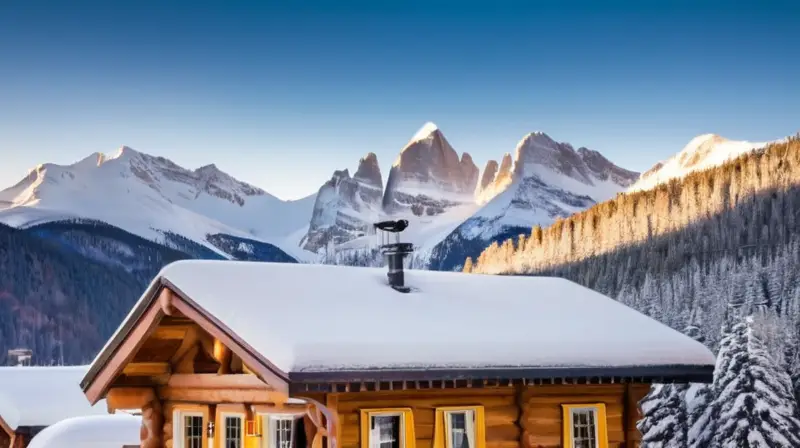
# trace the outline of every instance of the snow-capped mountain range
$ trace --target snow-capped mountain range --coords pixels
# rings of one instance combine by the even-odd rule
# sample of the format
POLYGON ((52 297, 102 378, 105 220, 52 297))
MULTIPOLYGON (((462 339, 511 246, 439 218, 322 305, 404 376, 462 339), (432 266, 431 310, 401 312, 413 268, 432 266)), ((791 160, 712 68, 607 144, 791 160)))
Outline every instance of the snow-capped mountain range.
POLYGON ((347 169, 336 170, 315 195, 294 201, 283 201, 254 186, 235 179, 211 164, 191 171, 161 157, 152 156, 123 146, 113 157, 95 153, 72 165, 41 164, 15 185, 0 192, 0 222, 20 228, 54 221, 81 219, 101 221, 153 241, 170 246, 169 235, 179 235, 228 259, 234 257, 214 239, 214 235, 227 235, 237 240, 271 244, 300 262, 314 262, 341 251, 373 250, 376 245, 371 223, 385 219, 408 219, 411 225, 402 238, 416 245, 415 266, 436 269, 456 269, 464 259, 494 241, 530 231, 531 226, 545 225, 621 193, 648 188, 698 169, 708 168, 766 143, 733 142, 711 134, 695 138, 680 153, 642 175, 619 167, 595 151, 558 142, 541 132, 528 133, 518 144, 515 152, 487 162, 481 173, 469 153, 458 154, 435 124, 427 122, 402 149, 390 169, 385 186, 376 154, 370 152, 361 159, 353 176, 347 169))
POLYGON ((222 234, 271 243, 296 259, 308 259, 306 253, 295 246, 283 243, 288 234, 307 224, 315 198, 311 196, 297 201, 283 201, 258 188, 235 179, 211 165, 192 171, 181 167, 166 159, 145 154, 123 146, 115 155, 93 154, 74 164, 66 166, 47 164, 36 167, 20 182, 0 193, 0 222, 17 227, 27 227, 45 222, 70 219, 88 219, 101 221, 154 241, 166 244, 166 232, 180 235, 226 257, 226 253, 207 240, 209 235, 222 234))

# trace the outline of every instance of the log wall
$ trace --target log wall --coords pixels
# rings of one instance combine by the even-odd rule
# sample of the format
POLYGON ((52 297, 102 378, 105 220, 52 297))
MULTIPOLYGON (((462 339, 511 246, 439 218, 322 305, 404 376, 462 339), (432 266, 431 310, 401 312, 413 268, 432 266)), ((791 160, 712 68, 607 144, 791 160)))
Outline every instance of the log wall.
POLYGON ((340 422, 339 435, 341 448, 361 448, 360 411, 366 409, 397 408, 411 408, 413 412, 416 448, 433 448, 435 407, 480 405, 484 407, 486 424, 486 448, 559 448, 563 446, 563 417, 562 404, 579 404, 602 403, 606 406, 609 448, 638 448, 640 437, 635 425, 639 418, 638 401, 650 390, 648 385, 572 385, 431 390, 340 393, 314 397, 338 412, 340 422))

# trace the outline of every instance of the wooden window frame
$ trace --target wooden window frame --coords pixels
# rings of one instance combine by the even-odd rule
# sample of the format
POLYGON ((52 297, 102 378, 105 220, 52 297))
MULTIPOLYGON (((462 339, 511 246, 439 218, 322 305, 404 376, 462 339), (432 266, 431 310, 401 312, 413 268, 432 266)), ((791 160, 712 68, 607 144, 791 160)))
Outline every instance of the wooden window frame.
POLYGON ((174 408, 172 414, 173 436, 173 448, 185 448, 184 439, 185 426, 184 417, 191 416, 197 416, 201 417, 202 421, 201 444, 202 448, 208 448, 208 443, 207 430, 209 421, 209 412, 207 407, 201 406, 179 406, 174 408))
POLYGON ((218 446, 222 448, 226 447, 227 439, 227 430, 226 419, 229 417, 239 418, 240 422, 239 431, 240 448, 245 448, 246 446, 245 436, 246 414, 241 412, 224 410, 219 412, 219 420, 221 424, 216 431, 216 437, 214 438, 219 439, 218 446))
POLYGON ((414 423, 413 412, 411 408, 384 408, 380 409, 364 409, 360 411, 360 448, 370 448, 371 426, 372 418, 378 416, 400 416, 400 427, 399 431, 400 439, 399 448, 416 448, 416 439, 414 423))
POLYGON ((475 446, 470 448, 486 448, 486 437, 485 410, 483 406, 474 405, 476 406, 461 406, 439 407, 435 408, 435 423, 433 448, 450 448, 450 444, 448 431, 447 414, 451 413, 466 412, 472 412, 474 416, 474 426, 473 424, 475 446))
POLYGON ((563 416, 563 444, 565 448, 573 448, 573 428, 572 419, 574 411, 585 410, 590 410, 594 412, 595 418, 595 429, 597 448, 608 448, 607 420, 606 405, 603 403, 588 403, 584 404, 562 404, 563 416))

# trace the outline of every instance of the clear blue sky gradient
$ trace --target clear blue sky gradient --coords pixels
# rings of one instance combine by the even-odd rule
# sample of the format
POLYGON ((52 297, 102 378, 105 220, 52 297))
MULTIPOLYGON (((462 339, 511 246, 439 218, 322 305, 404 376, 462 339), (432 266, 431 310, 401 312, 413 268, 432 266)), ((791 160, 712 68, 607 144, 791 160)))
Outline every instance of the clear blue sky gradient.
POLYGON ((479 165, 510 152, 525 133, 541 129, 557 140, 596 149, 627 169, 644 170, 681 149, 694 135, 712 132, 731 138, 758 141, 784 137, 800 130, 800 11, 790 3, 668 2, 588 2, 360 2, 306 1, 277 6, 268 2, 86 1, 7 0, 0 4, 0 187, 11 185, 39 162, 72 163, 93 152, 113 153, 121 144, 168 158, 191 169, 212 162, 227 172, 286 199, 313 193, 337 168, 355 169, 358 159, 368 151, 377 153, 385 175, 399 150, 425 121, 435 121, 458 151, 469 151, 479 165))

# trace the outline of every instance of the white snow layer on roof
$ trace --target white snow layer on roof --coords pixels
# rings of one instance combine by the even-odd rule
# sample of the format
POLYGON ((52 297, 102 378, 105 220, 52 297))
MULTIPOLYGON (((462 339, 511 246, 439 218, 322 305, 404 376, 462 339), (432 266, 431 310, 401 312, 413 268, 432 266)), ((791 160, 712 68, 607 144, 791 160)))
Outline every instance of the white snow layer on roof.
POLYGON ((125 414, 111 414, 113 415, 73 417, 59 422, 43 430, 33 438, 28 446, 30 448, 120 448, 124 446, 140 446, 140 437, 141 417, 125 414))
POLYGON ((387 286, 386 269, 317 265, 194 260, 176 262, 163 268, 161 275, 284 372, 384 368, 598 367, 602 366, 715 365, 714 355, 702 344, 614 300, 572 282, 560 278, 494 276, 448 272, 406 271, 406 284, 414 289, 409 293, 400 293, 387 286))
POLYGON ((107 414, 107 407, 104 399, 92 407, 80 387, 80 382, 87 371, 88 366, 55 366, 41 367, 15 366, 13 367, 0 367, 0 416, 13 429, 23 426, 48 426, 67 418, 88 415, 107 414))

